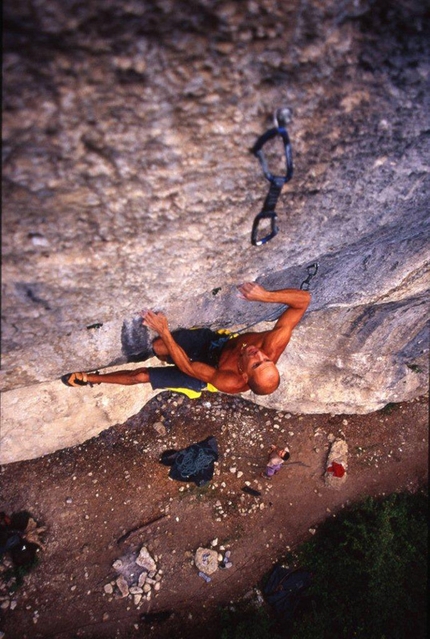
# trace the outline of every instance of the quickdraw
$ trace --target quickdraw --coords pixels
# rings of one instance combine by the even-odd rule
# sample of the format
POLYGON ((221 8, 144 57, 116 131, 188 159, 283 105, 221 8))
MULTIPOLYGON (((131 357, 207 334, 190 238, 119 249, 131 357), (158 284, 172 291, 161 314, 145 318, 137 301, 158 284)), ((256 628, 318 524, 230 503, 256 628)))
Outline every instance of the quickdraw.
POLYGON ((307 268, 308 274, 306 279, 301 283, 300 288, 302 290, 308 291, 310 287, 310 283, 313 278, 314 277, 315 277, 318 271, 319 266, 318 262, 317 262, 310 264, 307 268))
POLYGON ((270 183, 269 192, 264 202, 262 210, 254 219, 251 236, 251 243, 255 246, 259 246, 264 244, 271 240, 278 232, 278 228, 276 224, 277 216, 275 209, 277 202, 284 184, 288 182, 293 176, 293 168, 292 151, 286 125, 291 120, 291 112, 287 108, 277 109, 275 116, 275 122, 276 126, 260 136, 250 151, 259 159, 265 177, 270 183), (286 172, 285 176, 278 176, 274 175, 269 171, 266 159, 263 150, 263 146, 270 140, 277 136, 280 136, 284 145, 286 162, 286 172), (270 220, 270 232, 265 236, 258 239, 260 222, 266 219, 270 220))

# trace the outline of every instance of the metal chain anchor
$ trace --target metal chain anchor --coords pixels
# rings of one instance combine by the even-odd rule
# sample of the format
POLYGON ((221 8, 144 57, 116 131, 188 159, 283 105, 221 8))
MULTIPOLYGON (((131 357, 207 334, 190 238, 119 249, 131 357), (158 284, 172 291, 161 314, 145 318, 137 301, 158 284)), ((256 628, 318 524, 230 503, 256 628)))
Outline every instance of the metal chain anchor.
POLYGON ((264 244, 271 240, 278 232, 278 228, 276 224, 277 216, 275 210, 276 204, 284 184, 288 182, 292 177, 293 173, 293 168, 292 151, 286 125, 291 119, 291 111, 285 107, 277 110, 274 117, 276 126, 260 136, 250 151, 259 159, 265 177, 270 183, 269 192, 265 200, 261 211, 254 219, 251 236, 251 243, 255 246, 259 246, 264 244), (269 171, 266 159, 263 150, 263 146, 270 140, 277 136, 280 136, 284 145, 286 162, 286 172, 285 176, 275 176, 269 171), (258 239, 258 227, 262 219, 269 219, 271 225, 269 234, 262 238, 258 239))
POLYGON ((307 266, 307 270, 308 274, 305 280, 301 283, 300 288, 300 290, 303 290, 308 291, 310 287, 310 283, 312 279, 316 276, 319 267, 319 263, 315 262, 307 266))

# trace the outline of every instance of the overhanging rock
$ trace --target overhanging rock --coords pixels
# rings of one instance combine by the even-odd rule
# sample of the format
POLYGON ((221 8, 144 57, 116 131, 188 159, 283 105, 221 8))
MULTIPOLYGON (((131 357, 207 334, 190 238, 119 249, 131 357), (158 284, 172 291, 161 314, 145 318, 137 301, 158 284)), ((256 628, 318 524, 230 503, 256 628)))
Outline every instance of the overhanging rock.
MULTIPOLYGON (((320 267, 313 284, 313 298, 309 310, 279 362, 281 387, 270 396, 256 396, 250 391, 243 396, 267 407, 301 413, 364 413, 379 409, 388 403, 407 400, 426 392, 428 375, 427 266, 426 223, 411 226, 406 224, 382 230, 379 235, 364 239, 337 254, 320 258, 320 267)), ((103 385, 92 388, 67 388, 58 381, 23 387, 3 393, 2 463, 34 457, 78 443, 133 415, 155 394, 148 385, 126 387, 103 385)), ((213 296, 204 296, 199 307, 197 301, 166 309, 170 316, 183 318, 184 324, 190 326, 193 317, 196 324, 239 329, 249 325, 254 330, 268 330, 273 323, 258 321, 278 314, 283 309, 277 305, 253 304, 240 299, 234 288, 213 296)), ((64 349, 64 358, 79 345, 80 368, 90 369, 91 359, 125 360, 120 337, 124 332, 119 324, 112 323, 101 336, 50 345, 53 350, 64 349)), ((303 269, 293 268, 260 279, 269 289, 298 285, 303 269)), ((47 358, 25 372, 27 377, 36 376, 44 365, 43 376, 60 376, 55 360, 47 358)), ((134 330, 136 353, 150 341, 142 326, 142 337, 134 330)), ((151 359, 145 365, 157 365, 157 359, 151 359)), ((131 350, 134 342, 131 338, 128 343, 131 350)), ((140 364, 126 364, 131 369, 140 364)))
POLYGON ((134 367, 153 336, 140 327, 139 312, 144 307, 165 311, 173 328, 199 326, 266 329, 280 308, 241 301, 235 292, 238 283, 256 279, 269 288, 296 287, 306 278, 306 265, 319 261, 319 274, 312 282, 312 304, 279 362, 283 382, 271 397, 244 396, 251 401, 295 412, 368 412, 425 393, 427 384, 428 224, 429 180, 428 112, 429 44, 425 31, 426 9, 421 1, 332 3, 267 0, 259 2, 155 2, 124 3, 120 0, 88 0, 76 13, 61 0, 40 1, 33 12, 24 1, 5 5, 3 148, 2 422, 0 452, 3 463, 34 457, 80 442, 136 413, 153 394, 147 387, 65 388, 58 379, 69 371, 134 367), (250 246, 251 224, 267 193, 267 182, 249 148, 272 123, 272 113, 280 106, 292 107, 293 118, 289 126, 295 169, 277 204, 279 234, 264 247, 250 246))

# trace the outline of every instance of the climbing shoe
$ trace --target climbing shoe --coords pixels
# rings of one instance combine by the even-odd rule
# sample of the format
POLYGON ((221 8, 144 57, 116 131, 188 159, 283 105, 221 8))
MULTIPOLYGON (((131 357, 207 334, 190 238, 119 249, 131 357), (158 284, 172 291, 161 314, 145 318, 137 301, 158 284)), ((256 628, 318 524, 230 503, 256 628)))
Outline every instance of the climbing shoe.
MULTIPOLYGON (((76 387, 81 386, 85 386, 90 385, 88 386, 92 387, 94 383, 88 382, 87 373, 83 372, 75 372, 71 373, 65 375, 61 377, 61 381, 67 386, 76 387)), ((97 370, 94 374, 100 374, 97 370)))

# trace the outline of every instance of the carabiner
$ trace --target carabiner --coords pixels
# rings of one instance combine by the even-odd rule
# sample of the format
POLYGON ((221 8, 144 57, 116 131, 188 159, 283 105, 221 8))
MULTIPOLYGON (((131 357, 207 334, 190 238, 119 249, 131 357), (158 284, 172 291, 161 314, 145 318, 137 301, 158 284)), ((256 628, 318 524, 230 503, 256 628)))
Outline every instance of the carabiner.
POLYGON ((275 177, 271 182, 269 191, 264 202, 262 210, 255 218, 253 224, 251 236, 251 243, 255 246, 261 246, 273 238, 277 234, 278 230, 276 223, 277 215, 275 211, 276 204, 283 186, 283 179, 275 177), (262 219, 271 219, 271 230, 269 234, 262 238, 258 239, 258 225, 262 219))
POLYGON ((275 180, 282 181, 282 185, 286 183, 293 177, 293 168, 292 151, 288 133, 286 128, 282 126, 283 127, 276 127, 269 130, 258 139, 250 151, 259 159, 265 178, 271 182, 275 180), (284 145, 286 164, 286 172, 285 176, 275 176, 269 171, 266 158, 264 154, 263 147, 267 142, 278 135, 280 136, 284 145))
POLYGON ((275 211, 261 211, 255 218, 253 224, 251 238, 251 243, 255 246, 260 246, 271 240, 278 232, 278 228, 276 225, 277 215, 275 211), (258 227, 261 220, 270 218, 271 222, 271 229, 269 234, 262 238, 258 240, 258 227))
POLYGON ((306 279, 302 282, 300 286, 300 290, 303 290, 308 291, 310 287, 310 283, 313 278, 317 273, 318 272, 319 264, 320 263, 316 262, 311 264, 307 267, 308 274, 306 279))

